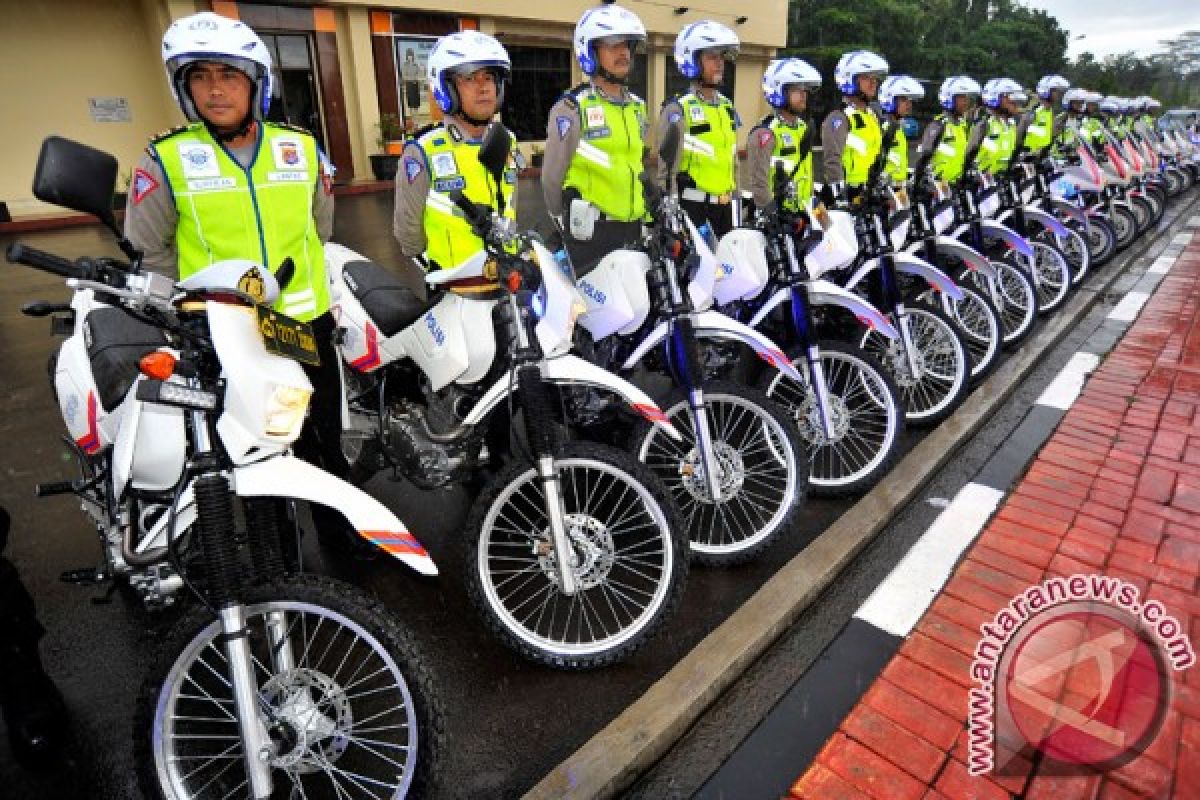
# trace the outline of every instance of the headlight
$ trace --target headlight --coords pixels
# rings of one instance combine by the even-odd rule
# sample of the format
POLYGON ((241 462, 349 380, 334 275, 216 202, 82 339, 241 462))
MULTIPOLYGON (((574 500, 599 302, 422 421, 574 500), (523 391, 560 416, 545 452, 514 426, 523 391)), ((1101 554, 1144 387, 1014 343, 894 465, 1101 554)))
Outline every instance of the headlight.
POLYGON ((266 433, 271 436, 285 437, 294 440, 298 438, 304 421, 311 394, 311 390, 285 385, 276 385, 268 398, 266 413, 266 433))

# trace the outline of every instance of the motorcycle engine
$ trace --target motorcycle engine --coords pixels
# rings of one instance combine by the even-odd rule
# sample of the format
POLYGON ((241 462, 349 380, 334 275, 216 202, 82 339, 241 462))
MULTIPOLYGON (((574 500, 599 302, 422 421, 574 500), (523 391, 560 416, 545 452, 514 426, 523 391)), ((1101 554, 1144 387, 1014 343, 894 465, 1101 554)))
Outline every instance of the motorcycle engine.
MULTIPOLYGON (((483 437, 480 433, 474 432, 455 437, 433 433, 430 416, 438 416, 437 422, 442 423, 440 409, 434 409, 432 413, 412 402, 402 400, 389 408, 386 421, 386 449, 391 460, 399 466, 412 483, 424 490, 440 488, 465 479, 477 466, 483 437)), ((447 427, 438 423, 437 428, 447 427)))

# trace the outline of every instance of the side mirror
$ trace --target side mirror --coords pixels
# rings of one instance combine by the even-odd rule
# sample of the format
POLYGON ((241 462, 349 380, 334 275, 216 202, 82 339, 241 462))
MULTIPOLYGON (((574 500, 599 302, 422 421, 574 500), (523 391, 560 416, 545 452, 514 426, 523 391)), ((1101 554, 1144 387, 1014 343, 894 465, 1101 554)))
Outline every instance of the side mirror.
POLYGON ((480 146, 477 157, 480 162, 494 178, 499 185, 508 162, 513 143, 513 136, 502 123, 497 122, 490 125, 485 133, 480 146))
POLYGON ((45 202, 98 217, 107 227, 118 233, 112 207, 118 171, 118 160, 110 154, 62 137, 50 136, 43 141, 34 173, 33 192, 36 198, 45 202))

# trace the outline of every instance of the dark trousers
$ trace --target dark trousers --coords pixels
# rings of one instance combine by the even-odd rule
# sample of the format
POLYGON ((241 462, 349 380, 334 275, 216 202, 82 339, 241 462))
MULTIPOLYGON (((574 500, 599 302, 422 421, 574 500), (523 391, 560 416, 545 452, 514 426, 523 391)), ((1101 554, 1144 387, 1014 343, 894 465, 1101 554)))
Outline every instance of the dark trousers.
MULTIPOLYGON (((327 312, 311 321, 317 343, 320 366, 304 365, 304 369, 313 387, 308 419, 294 447, 295 455, 341 479, 349 475, 349 468, 341 449, 341 398, 342 386, 338 362, 341 356, 334 340, 336 325, 332 312, 327 312)), ((323 505, 311 504, 312 517, 318 529, 328 525, 341 528, 347 524, 341 514, 323 505)))
POLYGON ((680 198, 680 207, 686 212, 695 225, 699 228, 703 223, 707 222, 712 230, 717 240, 736 226, 733 216, 734 204, 722 204, 688 200, 680 198))
POLYGON ((587 241, 576 240, 568 230, 563 232, 563 241, 569 255, 577 277, 582 277, 592 270, 607 253, 636 244, 641 236, 641 223, 637 221, 629 222, 620 222, 608 220, 598 220, 595 224, 592 238, 587 241))

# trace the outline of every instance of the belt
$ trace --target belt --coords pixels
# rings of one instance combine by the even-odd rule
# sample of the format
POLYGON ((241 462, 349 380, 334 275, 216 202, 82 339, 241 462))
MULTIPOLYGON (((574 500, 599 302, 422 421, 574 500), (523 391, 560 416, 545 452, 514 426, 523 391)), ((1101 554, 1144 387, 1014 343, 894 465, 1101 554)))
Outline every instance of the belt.
POLYGON ((680 194, 681 198, 689 201, 707 203, 719 205, 727 205, 731 202, 732 194, 728 193, 717 195, 709 194, 697 189, 691 188, 684 188, 680 194))

